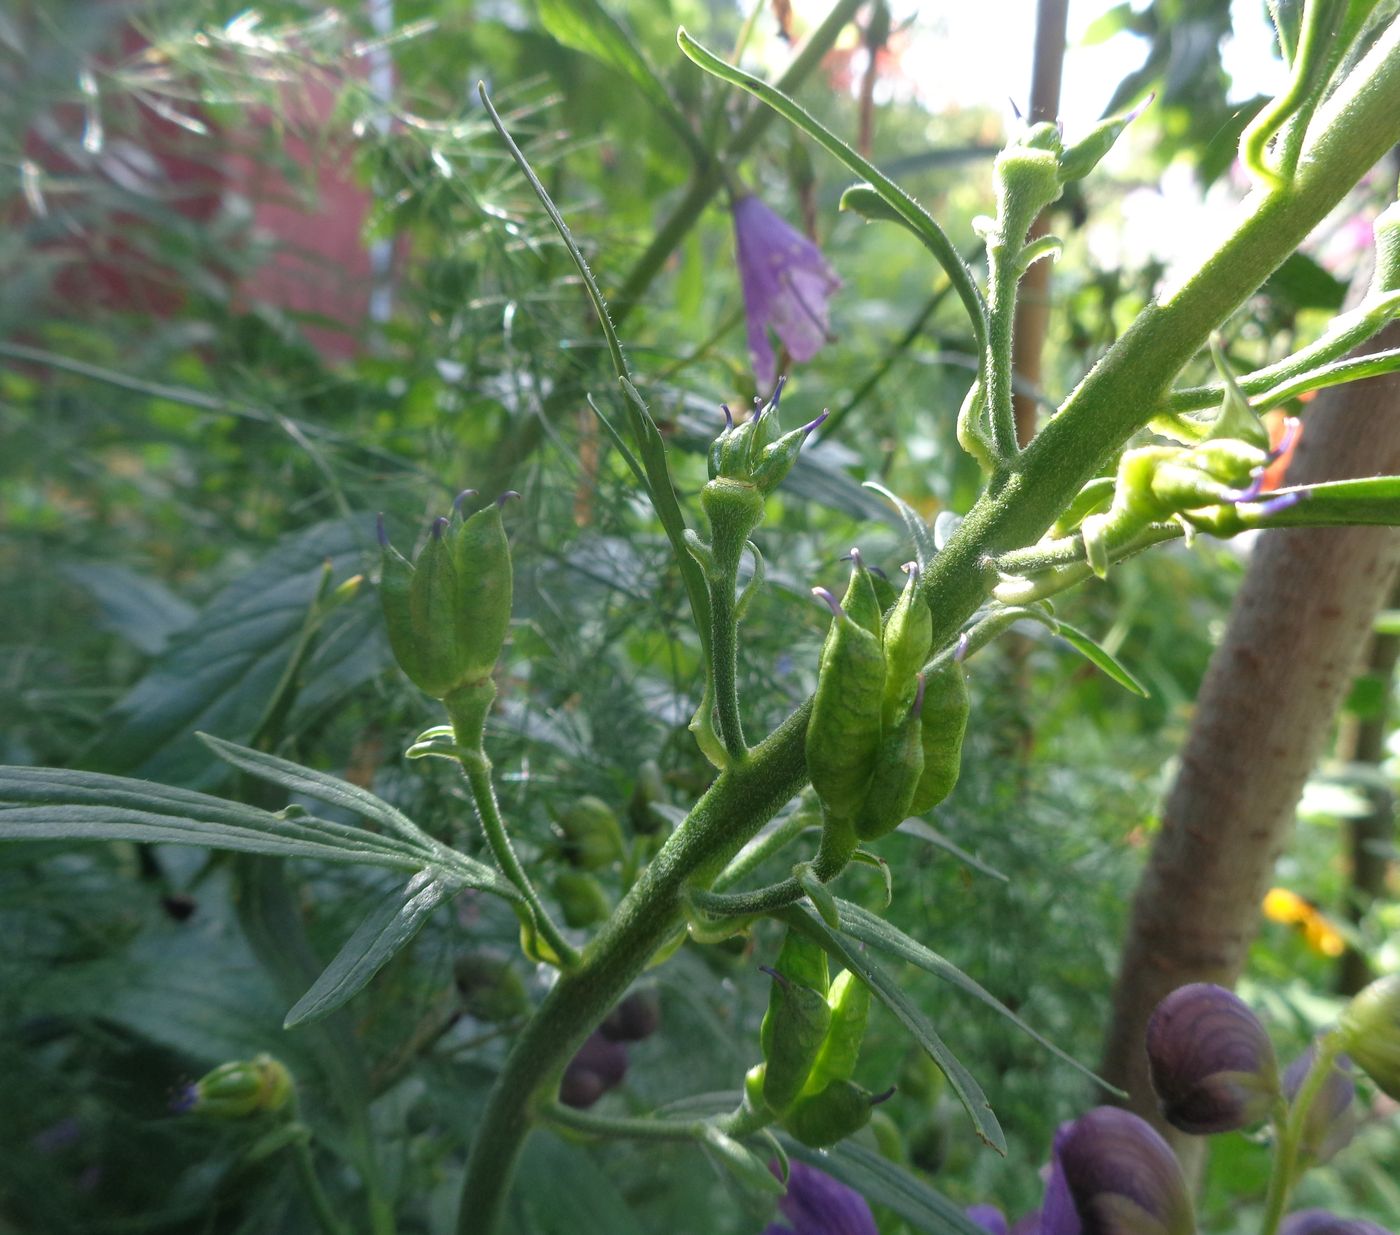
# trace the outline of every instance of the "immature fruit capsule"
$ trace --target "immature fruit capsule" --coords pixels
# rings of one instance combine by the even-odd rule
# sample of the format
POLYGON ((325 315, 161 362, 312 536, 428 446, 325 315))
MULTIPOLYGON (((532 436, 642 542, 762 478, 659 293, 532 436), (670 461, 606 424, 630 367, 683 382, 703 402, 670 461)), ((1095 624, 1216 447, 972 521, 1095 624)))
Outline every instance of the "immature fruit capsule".
POLYGON ((864 801, 880 745, 882 704, 886 667, 879 634, 859 625, 825 589, 814 590, 832 609, 833 619, 821 656, 818 682, 806 736, 806 758, 813 788, 826 810, 838 819, 852 820, 864 801))
POLYGON ((593 795, 582 795, 557 815, 556 826, 564 855, 574 866, 587 870, 600 869, 622 858, 625 846, 620 823, 609 805, 593 795))
POLYGON ((835 1080, 816 1094, 800 1099, 782 1119, 783 1127, 803 1144, 816 1148, 833 1145, 860 1130, 870 1120, 874 1104, 872 1096, 868 1091, 848 1080, 835 1080))
POLYGON ((928 659, 932 644, 932 612, 918 593, 919 568, 917 562, 906 563, 907 578, 905 586, 884 624, 883 643, 887 666, 886 682, 882 703, 882 726, 890 730, 911 705, 918 685, 919 672, 928 659))
POLYGON ((1339 1025, 1346 1051, 1352 1059, 1388 1096, 1400 1100, 1400 974, 1392 974, 1370 984, 1352 999, 1341 1015, 1339 1025))
POLYGON ((487 680, 497 662, 507 633, 512 599, 512 568, 499 503, 493 503, 467 518, 445 517, 435 521, 429 541, 413 565, 389 544, 381 517, 379 532, 382 551, 381 601, 393 655, 407 676, 426 693, 440 700, 455 690, 487 680))
POLYGON ((553 888, 566 925, 576 929, 583 928, 605 919, 611 911, 611 904, 603 888, 596 878, 585 871, 567 870, 558 873, 553 880, 553 888))
POLYGON ((921 716, 925 691, 922 675, 919 676, 913 705, 901 723, 882 738, 868 792, 855 821, 855 833, 860 840, 875 840, 895 829, 908 815, 924 771, 923 729, 921 716))
POLYGON ((769 1008, 764 1024, 767 1035, 762 1095, 767 1106, 778 1114, 784 1112, 799 1096, 825 1039, 831 1018, 830 1008, 823 993, 791 980, 776 970, 769 970, 774 986, 769 1008))
POLYGON ((962 746, 970 708, 970 700, 963 671, 959 664, 951 663, 927 676, 919 725, 924 765, 908 809, 910 815, 920 815, 945 799, 956 785, 959 776, 962 746))
POLYGON ((832 983, 827 998, 831 1013, 831 1021, 825 1038, 804 1087, 804 1096, 818 1092, 835 1080, 849 1080, 854 1072, 867 1024, 871 1000, 870 988, 850 971, 844 969, 832 983))

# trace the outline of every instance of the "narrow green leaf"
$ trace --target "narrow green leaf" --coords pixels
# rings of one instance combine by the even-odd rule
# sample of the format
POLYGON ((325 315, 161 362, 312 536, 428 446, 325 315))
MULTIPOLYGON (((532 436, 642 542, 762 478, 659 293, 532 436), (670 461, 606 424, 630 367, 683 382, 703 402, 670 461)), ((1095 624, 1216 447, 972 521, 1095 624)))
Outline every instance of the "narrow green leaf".
POLYGON ((976 1081, 946 1046, 923 1013, 888 972, 866 951, 841 934, 831 931, 817 916, 800 906, 794 904, 773 915, 818 942, 829 955, 864 980, 874 994, 895 1016, 936 1063, 972 1120, 977 1135, 988 1145, 1004 1156, 1006 1152, 1005 1138, 985 1095, 976 1081))
POLYGON ((842 930, 856 939, 936 976, 974 997, 1008 1020, 1040 1045, 1116 1097, 1128 1096, 1045 1038, 972 978, 943 957, 881 918, 857 905, 838 898, 837 904, 842 930))
POLYGON ((462 884, 439 867, 419 871, 403 886, 395 889, 363 920, 318 979, 286 1015, 284 1029, 322 1018, 358 994, 384 965, 412 941, 441 902, 462 884))
POLYGON ((1073 626, 1057 619, 1053 619, 1055 632, 1104 673, 1126 689, 1144 698, 1149 697, 1150 692, 1144 684, 1115 658, 1084 632, 1073 626))
POLYGON ((1264 500, 1275 499, 1291 492, 1300 492, 1305 496, 1297 504, 1273 514, 1265 514, 1258 504, 1242 504, 1234 508, 1240 528, 1363 525, 1392 526, 1400 525, 1400 476, 1383 476, 1321 483, 1299 489, 1284 488, 1264 495, 1264 500))
POLYGON ((861 1144, 849 1139, 827 1150, 815 1150, 783 1136, 784 1143, 791 1157, 818 1168, 861 1193, 872 1204, 889 1208, 924 1235, 986 1235, 982 1228, 967 1218, 962 1207, 930 1187, 911 1172, 861 1144))
POLYGON ((1001 882, 1011 882, 1005 873, 983 861, 975 855, 963 849, 919 817, 903 820, 898 830, 918 837, 946 851, 966 865, 1001 882))
POLYGON ((260 751, 233 743, 206 733, 197 733, 197 737, 224 761, 259 778, 273 782, 293 791, 348 810, 362 817, 371 819, 396 833, 431 859, 445 848, 394 807, 361 787, 260 751))
POLYGON ((899 218, 916 235, 944 269, 968 312, 980 353, 987 352, 987 312, 985 302, 966 264, 936 221, 912 197, 781 91, 729 64, 697 42, 682 27, 677 34, 678 45, 692 61, 715 76, 750 93, 815 140, 856 175, 862 177, 899 218))

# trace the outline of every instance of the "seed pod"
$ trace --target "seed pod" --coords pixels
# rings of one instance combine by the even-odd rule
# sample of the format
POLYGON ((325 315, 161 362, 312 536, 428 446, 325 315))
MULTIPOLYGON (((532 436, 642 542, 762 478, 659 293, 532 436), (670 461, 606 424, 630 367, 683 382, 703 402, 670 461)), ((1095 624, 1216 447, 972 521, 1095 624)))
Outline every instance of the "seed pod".
POLYGON ((664 781, 658 764, 652 760, 645 760, 639 769, 637 781, 627 808, 628 818, 633 832, 638 835, 650 835, 662 829, 666 823, 665 816, 653 808, 655 803, 664 803, 666 799, 664 781))
POLYGON ((882 639, 882 627, 883 609, 879 601, 872 574, 866 566, 858 548, 852 548, 850 555, 852 566, 850 581, 841 602, 842 609, 859 626, 882 639))
POLYGON ((928 658, 932 642, 932 613, 928 605, 918 594, 919 567, 915 561, 905 565, 908 575, 904 589, 884 625, 883 643, 887 667, 886 681, 882 707, 882 727, 887 730, 894 728, 896 719, 909 708, 916 690, 916 677, 928 658))
POLYGON ((470 516, 448 535, 459 591, 456 620, 464 655, 463 676, 470 682, 490 675, 499 656, 507 632, 512 602, 512 565, 499 502, 491 502, 483 509, 470 516))
POLYGON ((919 816, 946 798, 955 786, 959 775, 962 745, 971 703, 961 665, 951 663, 927 677, 921 719, 921 738, 923 754, 923 770, 908 809, 909 814, 919 816))
POLYGON ((856 818, 855 831, 860 840, 875 840, 893 830, 908 816, 916 791, 921 784, 924 767, 924 734, 921 718, 924 694, 922 674, 919 678, 914 703, 902 722, 882 739, 868 793, 856 818))
POLYGON ((1344 1046, 1354 1062, 1389 1096, 1400 1101, 1400 974, 1392 974, 1372 982, 1351 1000, 1340 1015, 1339 1028, 1344 1046))
POLYGON ((854 1072, 867 1024, 871 1000, 870 988, 850 970, 841 972, 832 984, 827 999, 831 1012, 831 1021, 824 1041, 804 1088, 804 1096, 818 1092, 835 1080, 849 1080, 854 1072))
POLYGON ((767 1107, 779 1114, 786 1110, 799 1096, 824 1041, 831 1019, 830 1009, 823 993, 788 978, 776 970, 769 970, 774 985, 763 1027, 765 1061, 762 1094, 767 1107))
POLYGON ((818 1093, 798 1100, 782 1119, 783 1127, 800 1142, 813 1148, 822 1148, 833 1145, 858 1131, 869 1122, 873 1109, 872 1096, 868 1091, 848 1080, 838 1080, 830 1083, 818 1093))
POLYGON ((596 878, 584 871, 566 870, 558 873, 553 880, 553 889, 566 925, 576 929, 585 927, 606 919, 611 911, 611 903, 603 888, 596 878))
POLYGON ((611 808, 600 799, 591 795, 582 795, 556 817, 556 829, 561 839, 564 855, 575 866, 587 870, 603 868, 624 856, 624 843, 620 823, 611 808))
POLYGON ((864 800, 880 744, 880 717, 886 669, 879 637, 853 620, 829 594, 819 588, 817 592, 833 609, 833 621, 822 651, 818 682, 806 737, 806 758, 813 788, 826 810, 839 819, 852 819, 864 800))

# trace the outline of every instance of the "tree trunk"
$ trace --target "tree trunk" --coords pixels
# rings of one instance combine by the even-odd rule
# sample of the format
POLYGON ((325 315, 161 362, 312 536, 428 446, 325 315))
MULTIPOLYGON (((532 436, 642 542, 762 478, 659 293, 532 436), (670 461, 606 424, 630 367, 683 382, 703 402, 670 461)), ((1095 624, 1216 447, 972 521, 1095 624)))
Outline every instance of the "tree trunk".
MULTIPOLYGON (((1168 1135, 1185 1161, 1196 1155, 1189 1138, 1164 1127, 1150 1086, 1144 1047, 1145 1024, 1158 1001, 1179 985, 1204 980, 1232 987, 1241 970, 1276 859, 1287 837, 1301 790, 1325 742, 1400 561, 1400 529, 1366 527, 1265 532, 1255 549, 1222 643, 1212 658, 1153 848, 1134 900, 1105 1046, 1103 1075, 1130 1093, 1130 1107, 1168 1135)), ((1289 472, 1289 484, 1400 471, 1400 374, 1325 391, 1312 406, 1301 445, 1289 472)), ((1400 325, 1391 325, 1368 350, 1400 345, 1400 325)))

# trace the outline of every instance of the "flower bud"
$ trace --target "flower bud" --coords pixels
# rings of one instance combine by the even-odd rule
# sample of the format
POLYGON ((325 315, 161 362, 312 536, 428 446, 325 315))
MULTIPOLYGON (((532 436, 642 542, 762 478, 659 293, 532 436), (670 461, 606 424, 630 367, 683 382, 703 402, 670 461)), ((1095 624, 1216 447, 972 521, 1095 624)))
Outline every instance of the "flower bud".
POLYGON ((599 881, 586 871, 566 870, 558 873, 553 879, 553 889, 566 925, 577 930, 607 919, 612 907, 607 895, 599 881))
POLYGON ((766 1229, 764 1235, 788 1235, 792 1232, 800 1232, 804 1235, 877 1235, 877 1227, 869 1205, 861 1194, 818 1169, 796 1160, 790 1162, 785 1194, 777 1203, 787 1225, 774 1224, 766 1229))
POLYGON ((389 544, 381 523, 382 567, 380 592, 391 648, 403 672, 422 690, 438 700, 460 688, 488 679, 504 645, 511 608, 512 580, 510 554, 497 502, 463 520, 441 518, 435 522, 430 540, 413 565, 389 544))
POLYGON ((1343 1219, 1322 1208, 1299 1211, 1287 1216, 1280 1225, 1279 1235, 1390 1235, 1385 1229, 1374 1223, 1363 1219, 1343 1219))
POLYGON ((233 1061, 220 1065, 192 1084, 188 1085, 173 1105, 178 1113, 194 1113, 221 1119, 241 1119, 278 1111, 287 1105, 293 1093, 293 1080, 285 1065, 265 1052, 248 1061, 233 1061))
POLYGON ((1241 1129, 1267 1117, 1279 1093, 1277 1065, 1271 1042, 1256 1016, 1237 996, 1217 985, 1198 983, 1178 988, 1158 1004, 1147 1027, 1147 1046, 1152 1082, 1166 1120, 1181 1131, 1201 1135, 1241 1129))
POLYGON ((1189 1193, 1177 1159, 1164 1139, 1146 1122, 1130 1112, 1114 1107, 1099 1107, 1075 1121, 1057 1138, 1056 1153, 1066 1188, 1082 1225, 1083 1235, 1191 1235, 1195 1228, 1189 1193))
POLYGON ((1389 1096, 1400 1101, 1400 974, 1392 974, 1370 984, 1353 998, 1342 1013, 1339 1026, 1345 1048, 1354 1062, 1389 1096))
POLYGON ((1004 1213, 994 1205, 981 1204, 968 1207, 965 1211, 965 1217, 991 1235, 1008 1235, 1009 1227, 1004 1213))
POLYGON ((560 1085, 559 1100, 562 1104, 579 1109, 591 1107, 603 1094, 619 1085, 625 1077, 628 1064, 626 1048, 620 1043, 612 1042, 595 1032, 584 1043, 566 1067, 560 1085))
POLYGON ((598 1032, 609 1040, 623 1042, 644 1040, 656 1032, 660 1025, 661 1010, 659 997, 654 987, 644 987, 633 991, 617 1004, 599 1026, 598 1032))
POLYGON ((816 1094, 800 1098, 783 1117, 782 1125, 797 1141, 814 1148, 824 1148, 835 1144, 858 1131, 869 1122, 876 1100, 869 1092, 851 1081, 842 1079, 833 1081, 816 1094))
MULTIPOLYGON (((1328 1161, 1351 1141, 1356 1129, 1355 1090, 1350 1060, 1342 1054, 1332 1059, 1327 1077, 1313 1099, 1303 1123, 1299 1146, 1300 1159, 1311 1165, 1319 1165, 1328 1161)), ((1290 1103, 1294 1102, 1317 1057, 1317 1048, 1314 1043, 1290 1065, 1283 1075, 1283 1091, 1290 1103)))

